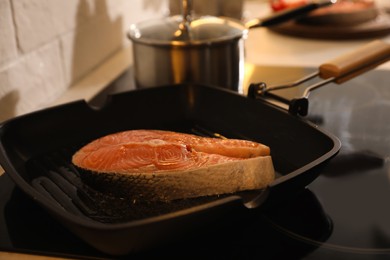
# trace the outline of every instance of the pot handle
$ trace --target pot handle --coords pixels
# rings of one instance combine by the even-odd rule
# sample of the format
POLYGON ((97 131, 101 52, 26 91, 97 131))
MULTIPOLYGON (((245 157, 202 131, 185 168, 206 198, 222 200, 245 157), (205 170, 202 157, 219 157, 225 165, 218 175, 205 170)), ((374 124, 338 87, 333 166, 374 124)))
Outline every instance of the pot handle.
POLYGON ((182 9, 183 23, 185 23, 186 24, 191 22, 192 18, 191 11, 192 13, 192 0, 182 0, 182 9))
POLYGON ((314 10, 323 7, 331 5, 337 2, 337 0, 319 0, 314 2, 313 2, 300 6, 282 11, 277 12, 268 16, 264 18, 256 18, 249 21, 245 23, 246 28, 250 29, 260 27, 264 27, 276 25, 293 19, 303 15, 305 15, 314 10))

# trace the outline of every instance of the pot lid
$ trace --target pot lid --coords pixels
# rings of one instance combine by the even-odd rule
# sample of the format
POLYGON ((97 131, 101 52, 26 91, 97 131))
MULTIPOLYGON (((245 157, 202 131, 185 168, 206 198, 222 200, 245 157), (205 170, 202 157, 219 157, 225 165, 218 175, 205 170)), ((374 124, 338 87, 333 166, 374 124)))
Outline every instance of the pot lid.
POLYGON ((148 20, 131 26, 129 34, 129 38, 134 41, 146 44, 161 45, 190 45, 209 44, 231 40, 237 38, 246 37, 248 29, 240 22, 230 18, 222 18, 211 16, 206 16, 190 21, 184 20, 182 16, 178 15, 162 19, 158 19, 148 20))

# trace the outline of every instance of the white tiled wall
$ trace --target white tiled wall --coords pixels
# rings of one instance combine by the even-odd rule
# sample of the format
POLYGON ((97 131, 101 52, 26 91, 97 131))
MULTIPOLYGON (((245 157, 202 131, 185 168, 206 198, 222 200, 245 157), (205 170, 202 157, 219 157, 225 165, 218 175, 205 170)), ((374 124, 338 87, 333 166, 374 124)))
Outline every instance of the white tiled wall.
POLYGON ((126 37, 126 33, 131 23, 167 14, 168 1, 158 0, 0 0, 0 121, 41 108, 50 103, 57 98, 73 83, 81 78, 116 52, 125 44, 131 43, 126 37))

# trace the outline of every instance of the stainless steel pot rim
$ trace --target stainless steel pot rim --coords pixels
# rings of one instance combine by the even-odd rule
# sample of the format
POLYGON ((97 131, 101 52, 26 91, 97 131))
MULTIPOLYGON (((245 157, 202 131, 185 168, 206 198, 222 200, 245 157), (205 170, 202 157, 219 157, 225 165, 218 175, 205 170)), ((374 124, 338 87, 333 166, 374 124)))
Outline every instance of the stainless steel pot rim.
POLYGON ((221 38, 217 40, 201 41, 191 41, 187 42, 177 41, 164 41, 152 40, 132 38, 129 32, 129 38, 133 40, 134 43, 139 43, 145 45, 155 46, 166 47, 200 47, 205 46, 209 47, 213 45, 225 44, 228 42, 235 42, 238 40, 242 39, 246 39, 247 35, 247 33, 243 33, 243 35, 239 37, 231 38, 232 37, 227 37, 221 38))
POLYGON ((248 34, 248 29, 239 21, 230 18, 207 16, 196 19, 187 24, 182 24, 183 20, 181 16, 174 16, 163 19, 157 19, 147 20, 136 24, 132 24, 128 33, 128 37, 134 42, 148 45, 167 46, 195 46, 204 45, 208 46, 216 44, 220 44, 246 38, 248 34), (184 25, 187 29, 183 29, 184 25))

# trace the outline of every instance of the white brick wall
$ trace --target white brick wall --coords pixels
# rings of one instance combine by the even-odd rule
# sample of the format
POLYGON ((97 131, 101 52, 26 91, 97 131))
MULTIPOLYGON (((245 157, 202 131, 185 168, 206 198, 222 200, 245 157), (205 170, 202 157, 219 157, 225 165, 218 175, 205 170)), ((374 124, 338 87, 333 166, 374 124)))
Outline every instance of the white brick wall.
POLYGON ((12 15, 11 8, 9 0, 0 0, 0 68, 4 64, 16 58, 17 54, 17 50, 14 28, 12 19, 12 15))
POLYGON ((41 108, 58 98, 71 84, 80 79, 116 52, 125 44, 131 44, 125 35, 131 24, 142 20, 165 15, 169 2, 161 0, 0 0, 0 121, 41 108))

